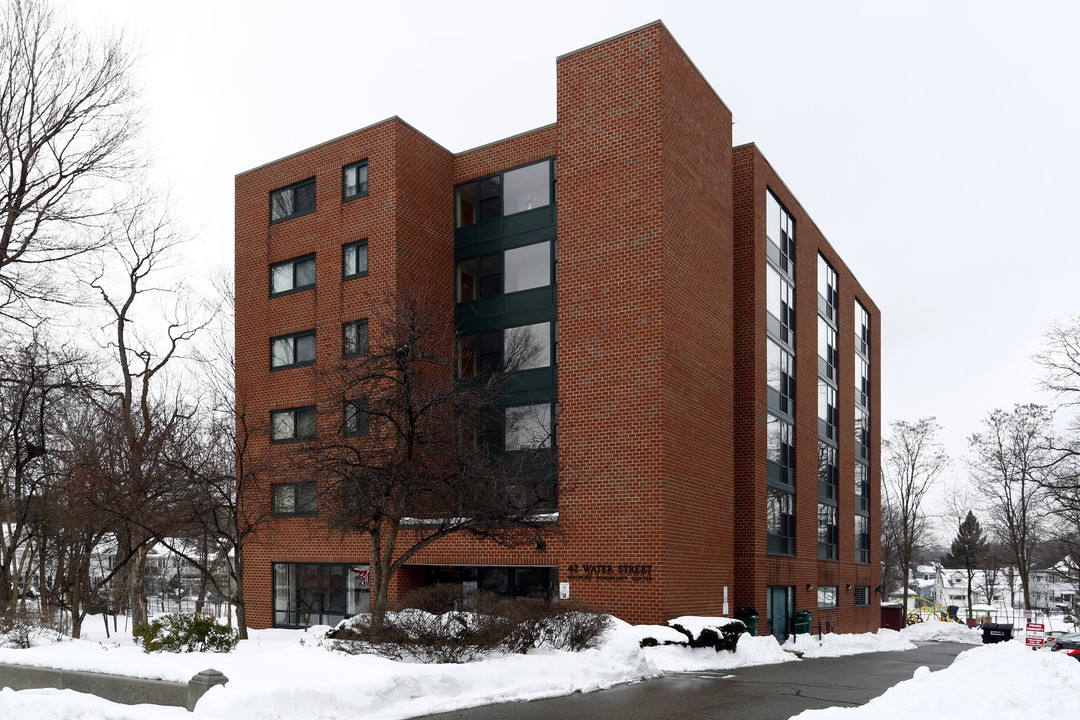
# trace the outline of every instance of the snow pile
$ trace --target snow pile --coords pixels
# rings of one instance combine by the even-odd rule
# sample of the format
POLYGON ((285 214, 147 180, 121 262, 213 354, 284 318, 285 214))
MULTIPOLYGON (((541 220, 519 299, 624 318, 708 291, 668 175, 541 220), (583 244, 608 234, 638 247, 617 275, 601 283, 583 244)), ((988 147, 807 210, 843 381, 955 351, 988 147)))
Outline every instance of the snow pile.
POLYGON ((1018 640, 979 647, 964 651, 948 668, 932 673, 925 667, 918 668, 912 679, 899 684, 862 706, 853 708, 831 708, 806 711, 797 716, 802 720, 894 720, 899 717, 960 718, 992 718, 996 720, 1031 720, 1035 718, 1054 718, 1075 717, 1080 704, 1080 663, 1060 653, 1045 651, 1034 652, 1018 640))
POLYGON ((870 652, 893 651, 902 651, 914 649, 915 645, 896 631, 883 628, 876 633, 850 634, 832 633, 821 635, 801 634, 789 637, 783 646, 784 651, 796 653, 805 658, 836 657, 870 652))
POLYGON ((745 636, 740 639, 735 652, 724 651, 718 652, 710 648, 694 648, 673 645, 643 648, 644 654, 664 672, 697 672, 711 670, 724 670, 755 665, 772 664, 799 660, 795 655, 783 651, 776 639, 770 636, 764 637, 745 636))
POLYGON ((698 638, 704 629, 711 629, 716 630, 727 625, 734 623, 742 625, 741 621, 736 620, 732 618, 720 617, 694 616, 681 616, 668 621, 667 625, 671 627, 680 626, 684 628, 698 638))
POLYGON ((952 642, 977 645, 982 643, 982 631, 974 628, 969 628, 962 624, 953 622, 945 622, 937 620, 932 620, 906 626, 899 632, 904 638, 913 642, 952 642))

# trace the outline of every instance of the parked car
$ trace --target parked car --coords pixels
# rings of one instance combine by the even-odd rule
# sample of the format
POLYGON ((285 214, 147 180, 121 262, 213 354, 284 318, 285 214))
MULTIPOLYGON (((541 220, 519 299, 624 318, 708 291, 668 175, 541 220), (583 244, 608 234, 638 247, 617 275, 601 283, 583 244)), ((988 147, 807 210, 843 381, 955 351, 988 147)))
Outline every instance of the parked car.
POLYGON ((1071 633, 1057 636, 1051 649, 1056 652, 1063 652, 1072 657, 1080 661, 1080 633, 1071 633))
POLYGON ((1076 634, 1072 631, 1066 630, 1053 630, 1045 633, 1045 642, 1044 647, 1048 649, 1052 649, 1055 643, 1057 638, 1062 636, 1076 634))

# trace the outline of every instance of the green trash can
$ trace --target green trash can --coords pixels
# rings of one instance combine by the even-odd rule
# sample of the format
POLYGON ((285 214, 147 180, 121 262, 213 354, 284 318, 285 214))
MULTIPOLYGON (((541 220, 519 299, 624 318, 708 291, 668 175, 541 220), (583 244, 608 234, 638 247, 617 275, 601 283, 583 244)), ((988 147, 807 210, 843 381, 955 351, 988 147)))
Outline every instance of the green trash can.
POLYGON ((756 608, 745 606, 739 606, 736 610, 734 617, 744 623, 745 627, 744 632, 749 635, 753 636, 757 635, 759 617, 756 608))
POLYGON ((795 634, 808 634, 812 632, 812 611, 795 611, 792 614, 795 634))

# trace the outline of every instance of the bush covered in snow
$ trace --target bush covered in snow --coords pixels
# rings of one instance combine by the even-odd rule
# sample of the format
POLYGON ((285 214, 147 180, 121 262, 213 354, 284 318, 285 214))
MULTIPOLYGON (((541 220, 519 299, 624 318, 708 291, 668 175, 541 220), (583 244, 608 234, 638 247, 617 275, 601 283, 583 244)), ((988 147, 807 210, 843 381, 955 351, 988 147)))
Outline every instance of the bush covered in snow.
POLYGON ((141 645, 146 653, 162 651, 179 653, 184 652, 212 652, 227 653, 232 651, 239 642, 240 638, 238 631, 223 626, 212 616, 194 613, 175 613, 164 615, 145 626, 134 631, 133 636, 136 643, 141 645))
POLYGON ((63 635, 54 628, 50 627, 37 614, 26 612, 18 612, 12 617, 0 619, 0 647, 18 649, 25 649, 39 645, 62 641, 63 635))
POLYGON ((459 589, 433 585, 410 596, 397 612, 388 612, 381 627, 374 625, 369 616, 357 616, 344 622, 326 635, 329 648, 352 654, 375 654, 394 659, 413 659, 428 663, 465 663, 495 653, 525 653, 534 648, 544 647, 575 652, 594 647, 611 622, 610 618, 577 601, 564 601, 554 604, 539 600, 504 600, 488 593, 461 593, 459 589))

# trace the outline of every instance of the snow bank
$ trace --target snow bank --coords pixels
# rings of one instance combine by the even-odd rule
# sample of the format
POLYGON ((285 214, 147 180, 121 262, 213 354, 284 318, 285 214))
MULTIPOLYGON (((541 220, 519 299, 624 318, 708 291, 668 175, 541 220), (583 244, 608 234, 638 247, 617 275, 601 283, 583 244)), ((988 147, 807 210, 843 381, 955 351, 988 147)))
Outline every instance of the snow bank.
POLYGON ((937 620, 930 620, 905 627, 900 632, 904 638, 913 642, 925 642, 929 641, 942 642, 953 642, 977 645, 982 644, 982 630, 969 628, 962 624, 953 622, 945 622, 937 620))
POLYGON ((1044 651, 1033 652, 1019 640, 974 648, 963 652, 948 668, 932 673, 924 666, 915 671, 914 677, 895 686, 863 706, 854 708, 832 708, 806 711, 797 716, 802 720, 894 720, 898 717, 961 718, 992 718, 996 720, 1030 720, 1034 718, 1054 718, 1075 717, 1080 704, 1080 663, 1059 653, 1044 651))
POLYGON ((735 652, 724 651, 718 652, 710 648, 692 648, 672 645, 644 648, 644 654, 664 672, 697 672, 711 670, 724 670, 754 665, 771 664, 799 660, 796 656, 783 650, 774 637, 757 637, 745 636, 740 639, 735 652))
POLYGON ((836 657, 870 652, 893 651, 902 651, 914 649, 915 645, 896 631, 882 628, 876 633, 852 634, 831 633, 822 635, 819 640, 818 635, 802 634, 789 637, 782 648, 786 651, 796 653, 806 658, 836 657))

